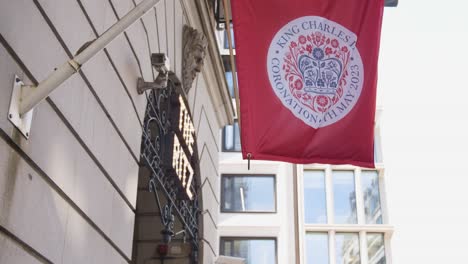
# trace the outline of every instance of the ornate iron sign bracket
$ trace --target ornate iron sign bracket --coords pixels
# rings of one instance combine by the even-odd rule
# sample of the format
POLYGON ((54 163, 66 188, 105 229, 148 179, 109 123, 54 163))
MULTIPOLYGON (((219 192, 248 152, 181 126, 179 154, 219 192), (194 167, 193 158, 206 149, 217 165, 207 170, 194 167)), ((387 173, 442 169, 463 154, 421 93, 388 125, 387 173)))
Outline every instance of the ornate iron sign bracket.
POLYGON ((199 191, 199 178, 200 180, 198 153, 196 143, 195 132, 191 115, 187 106, 185 94, 181 87, 181 83, 173 72, 168 72, 168 85, 163 88, 152 90, 147 95, 148 103, 143 128, 143 134, 141 152, 141 161, 149 170, 151 175, 149 185, 151 190, 154 194, 158 208, 161 213, 161 221, 164 227, 161 233, 166 244, 170 242, 172 238, 178 234, 184 234, 184 242, 186 238, 191 244, 191 263, 198 263, 198 253, 199 247, 198 238, 201 195, 199 191), (183 226, 183 231, 175 232, 174 227, 176 216, 183 226), (161 193, 165 199, 160 198, 161 193))

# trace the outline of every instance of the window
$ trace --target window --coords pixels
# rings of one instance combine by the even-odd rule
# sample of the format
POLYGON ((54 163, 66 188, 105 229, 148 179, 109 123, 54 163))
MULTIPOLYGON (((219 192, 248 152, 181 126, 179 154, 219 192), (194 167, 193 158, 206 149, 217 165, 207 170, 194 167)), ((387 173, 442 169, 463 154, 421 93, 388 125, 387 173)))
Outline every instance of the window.
POLYGON ((383 224, 382 215, 380 189, 379 171, 375 170, 359 170, 358 176, 355 170, 332 170, 328 172, 325 170, 305 170, 303 174, 304 220, 306 224, 383 224), (358 209, 362 209, 363 215, 358 220, 358 209), (360 202, 358 204, 357 189, 359 183, 360 202), (333 219, 328 219, 328 215, 333 215, 333 219), (331 212, 327 211, 331 208, 331 212))
POLYGON ((337 233, 335 237, 335 255, 336 263, 341 264, 356 264, 361 263, 360 256, 359 237, 358 233, 337 233))
POLYGON ((383 162, 382 158, 381 145, 380 138, 377 133, 379 133, 377 129, 374 133, 374 159, 375 163, 381 163, 383 162))
MULTIPOLYGON (((224 30, 224 49, 229 49, 229 44, 227 30, 224 30)), ((230 30, 231 28, 232 45, 232 48, 235 49, 234 37, 234 33, 232 25, 231 24, 230 30)))
MULTIPOLYGON (((229 91, 231 98, 235 98, 234 88, 233 84, 233 74, 231 66, 230 56, 224 55, 220 56, 222 57, 223 64, 225 71, 225 76, 229 91)), ((237 72, 236 75, 237 77, 237 72)))
POLYGON ((334 211, 335 215, 335 224, 353 224, 357 223, 356 200, 354 173, 353 171, 334 171, 332 176, 333 176, 334 211))
POLYGON ((220 254, 228 256, 244 258, 246 260, 246 264, 277 264, 276 255, 276 239, 272 238, 221 238, 221 243, 220 254))
MULTIPOLYGON (((374 140, 374 162, 377 163, 382 162, 381 159, 379 152, 378 146, 376 142, 374 140)), ((231 96, 232 98, 232 95, 231 96)))
POLYGON ((235 120, 234 125, 228 125, 224 127, 223 131, 223 135, 222 150, 225 152, 240 152, 241 150, 240 134, 238 122, 236 121, 235 120))
MULTIPOLYGON (((235 98, 234 88, 233 83, 233 75, 231 71, 226 71, 225 74, 226 79, 229 91, 231 98, 235 98)), ((237 72, 236 75, 237 77, 237 72)))
POLYGON ((327 223, 326 199, 325 182, 325 171, 305 171, 304 174, 304 198, 305 220, 306 223, 311 223, 316 224, 323 223, 327 223))
POLYGON ((374 170, 357 168, 352 166, 304 165, 307 169, 303 171, 301 182, 298 186, 300 192, 299 199, 302 199, 302 219, 301 223, 303 234, 302 256, 307 264, 385 264, 387 260, 386 256, 385 239, 387 234, 392 232, 392 227, 386 224, 382 204, 381 189, 382 181, 380 168, 374 170))
POLYGON ((329 260, 328 233, 306 233, 306 244, 307 264, 329 264, 329 260))
POLYGON ((384 236, 383 234, 375 233, 368 233, 367 236, 367 243, 368 259, 368 263, 371 264, 385 264, 386 262, 385 256, 384 241, 384 236))
POLYGON ((222 175, 221 202, 221 212, 276 212, 276 187, 274 175, 222 175))
POLYGON ((362 171, 361 176, 361 180, 363 195, 364 207, 366 220, 366 224, 382 224, 382 215, 380 203, 379 180, 377 171, 362 171))

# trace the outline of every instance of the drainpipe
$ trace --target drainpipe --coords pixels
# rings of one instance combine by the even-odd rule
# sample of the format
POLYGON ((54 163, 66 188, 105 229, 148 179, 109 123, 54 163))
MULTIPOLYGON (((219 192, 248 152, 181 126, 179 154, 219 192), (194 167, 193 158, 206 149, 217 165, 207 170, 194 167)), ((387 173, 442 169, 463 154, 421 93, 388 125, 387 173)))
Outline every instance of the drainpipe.
POLYGON ((120 34, 141 17, 150 9, 157 4, 160 0, 144 0, 128 13, 119 21, 112 26, 104 33, 87 47, 73 58, 62 65, 49 75, 46 79, 39 83, 37 87, 32 86, 20 100, 18 110, 20 117, 27 113, 31 110, 61 84, 74 74, 79 71, 82 65, 103 49, 120 34))

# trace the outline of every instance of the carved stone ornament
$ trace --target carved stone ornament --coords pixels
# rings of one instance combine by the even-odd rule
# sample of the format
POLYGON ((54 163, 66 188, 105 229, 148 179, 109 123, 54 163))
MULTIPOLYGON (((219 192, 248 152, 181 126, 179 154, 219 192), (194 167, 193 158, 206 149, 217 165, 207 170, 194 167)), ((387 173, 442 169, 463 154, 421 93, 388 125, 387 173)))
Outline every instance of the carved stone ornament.
POLYGON ((201 71, 204 64, 204 60, 206 53, 208 42, 204 34, 189 26, 184 25, 183 32, 183 46, 182 77, 183 89, 187 95, 197 74, 201 71))

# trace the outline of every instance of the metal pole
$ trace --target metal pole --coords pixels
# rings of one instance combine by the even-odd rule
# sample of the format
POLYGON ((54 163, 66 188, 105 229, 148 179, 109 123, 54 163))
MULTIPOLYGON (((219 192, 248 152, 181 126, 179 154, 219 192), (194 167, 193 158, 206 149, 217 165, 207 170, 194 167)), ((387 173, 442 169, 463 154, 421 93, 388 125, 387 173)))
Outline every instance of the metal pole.
MULTIPOLYGON (((227 0, 223 0, 224 2, 224 10, 226 23, 226 27, 229 45, 230 60, 232 73, 233 83, 235 96, 236 106, 236 110, 238 122, 239 129, 241 132, 241 125, 240 104, 240 99, 236 73, 237 73, 234 57, 232 43, 232 38, 229 13, 227 8, 231 8, 228 6, 228 2, 227 0)), ((247 167, 249 171, 250 169, 250 161, 253 155, 249 152, 248 151, 246 156, 248 161, 248 165, 247 167)), ((242 146, 242 136, 240 139, 242 146)))
POLYGON ((237 74, 234 58, 232 43, 231 27, 230 22, 230 18, 228 10, 229 6, 227 0, 223 0, 224 6, 224 10, 226 25, 227 35, 229 44, 229 48, 230 60, 232 74, 235 97, 236 105, 236 110, 239 128, 241 127, 241 123, 240 108, 239 93, 237 81, 237 77, 236 72, 237 74))
POLYGON ((86 48, 71 60, 63 64, 52 73, 36 87, 33 87, 31 91, 20 101, 19 112, 21 116, 33 109, 38 103, 44 99, 55 89, 80 69, 80 67, 96 54, 107 46, 117 36, 124 31, 137 20, 143 16, 147 11, 159 2, 159 0, 144 0, 122 18, 99 37, 95 40, 86 48))

